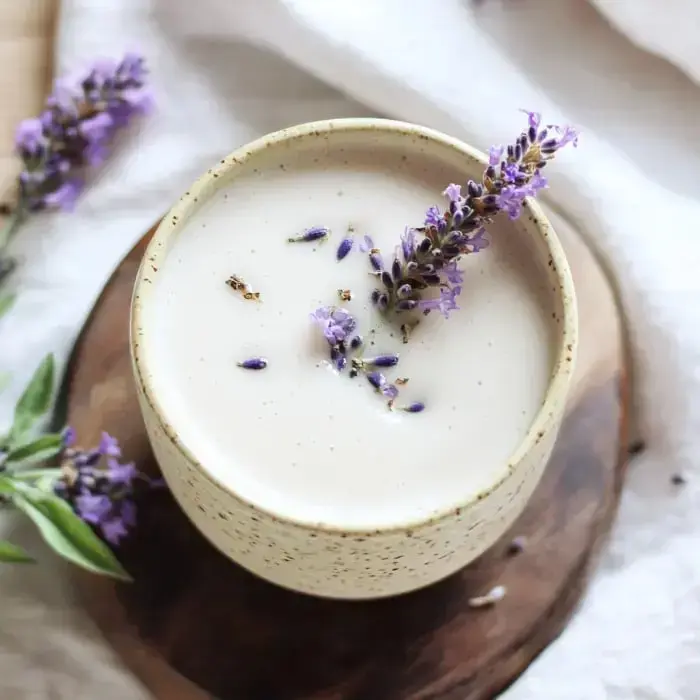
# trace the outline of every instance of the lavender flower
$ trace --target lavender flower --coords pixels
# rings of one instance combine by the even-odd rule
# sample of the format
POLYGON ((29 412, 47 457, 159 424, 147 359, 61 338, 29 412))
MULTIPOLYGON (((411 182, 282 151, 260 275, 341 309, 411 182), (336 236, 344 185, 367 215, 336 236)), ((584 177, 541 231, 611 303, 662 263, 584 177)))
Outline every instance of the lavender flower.
POLYGON ((422 227, 405 229, 391 265, 387 266, 370 239, 366 237, 364 249, 368 252, 371 268, 383 285, 372 292, 371 300, 380 311, 392 310, 398 312, 419 310, 426 314, 437 310, 447 318, 452 310, 458 309, 456 300, 463 288, 463 274, 456 264, 462 256, 479 252, 489 245, 485 228, 499 212, 504 212, 512 219, 519 218, 525 198, 535 196, 549 184, 541 171, 561 148, 569 144, 577 145, 578 135, 573 127, 542 126, 539 113, 528 112, 528 128, 508 147, 497 145, 489 149, 489 160, 480 182, 468 181, 466 186, 450 183, 443 192, 448 204, 443 213, 436 205, 428 208, 422 227))
POLYGON ((392 367, 398 364, 399 360, 399 356, 396 354, 388 354, 386 355, 381 355, 370 358, 362 358, 362 364, 368 366, 381 367, 385 368, 392 367))
POLYGON ((347 345, 354 340, 353 332, 357 326, 355 318, 345 309, 332 306, 325 306, 319 308, 310 315, 311 320, 319 326, 330 347, 330 358, 337 370, 342 371, 347 364, 347 345))
POLYGON ((425 408, 424 403, 420 402, 414 402, 404 407, 403 406, 402 410, 409 413, 418 413, 422 412, 425 408))
POLYGON ((260 370, 264 369, 269 365, 266 359, 259 357, 253 357, 238 363, 239 367, 250 370, 260 370))
POLYGON ((120 462, 121 452, 117 439, 104 432, 97 448, 85 450, 75 447, 75 431, 68 427, 64 432, 63 439, 65 446, 61 477, 54 487, 55 493, 69 503, 80 517, 97 529, 109 543, 118 544, 136 522, 136 508, 133 498, 138 489, 162 486, 162 481, 151 479, 137 470, 133 463, 120 462))
POLYGON ((338 247, 336 254, 336 257, 338 261, 342 260, 349 254, 353 247, 354 243, 354 239, 351 237, 345 237, 341 242, 338 247))
POLYGON ((319 308, 310 315, 311 320, 317 324, 321 329, 325 338, 331 346, 336 346, 341 343, 345 342, 355 329, 357 325, 355 318, 345 309, 332 306, 325 306, 319 308))
POLYGON ((16 150, 24 166, 19 178, 20 193, 18 211, 34 211, 46 208, 71 209, 83 185, 82 173, 86 167, 100 164, 106 158, 109 144, 117 130, 127 124, 133 116, 147 112, 152 105, 151 95, 145 87, 146 68, 143 57, 129 53, 119 62, 101 59, 84 75, 75 80, 58 79, 47 102, 46 110, 37 118, 25 119, 18 127, 15 140, 16 150))
POLYGON ((379 393, 380 393, 391 401, 395 400, 399 393, 398 387, 388 382, 385 376, 378 372, 374 371, 367 374, 367 380, 375 389, 379 393))
POLYGON ((330 234, 330 230, 325 227, 313 227, 308 229, 307 229, 301 234, 295 237, 291 237, 287 239, 289 243, 304 242, 312 242, 326 239, 330 234))

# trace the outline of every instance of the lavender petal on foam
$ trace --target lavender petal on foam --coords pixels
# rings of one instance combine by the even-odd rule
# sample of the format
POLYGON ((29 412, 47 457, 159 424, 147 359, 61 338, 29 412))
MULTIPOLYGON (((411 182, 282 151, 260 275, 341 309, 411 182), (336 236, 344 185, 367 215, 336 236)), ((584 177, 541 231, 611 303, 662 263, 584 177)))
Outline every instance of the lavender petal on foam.
POLYGON ((136 505, 134 499, 138 491, 162 487, 162 481, 152 479, 137 470, 134 464, 121 462, 121 450, 117 440, 105 432, 96 448, 85 450, 75 447, 75 431, 68 427, 63 434, 64 453, 61 468, 61 477, 54 486, 54 493, 68 502, 77 514, 99 532, 105 540, 116 546, 136 523, 136 505))
POLYGON ((351 237, 346 237, 340 243, 336 252, 336 257, 338 261, 343 260, 351 251, 353 247, 354 243, 354 239, 351 237))
POLYGON ((401 408, 404 412, 413 413, 418 413, 423 412, 425 408, 425 404, 422 402, 413 402, 406 406, 401 408))
POLYGON ((321 331, 329 346, 329 354, 331 362, 338 371, 342 371, 347 365, 347 347, 352 344, 356 336, 354 332, 357 326, 356 320, 349 311, 341 307, 329 306, 321 306, 309 316, 321 331))
POLYGON ((153 104, 152 95, 145 85, 147 72, 144 58, 136 54, 127 54, 121 61, 99 60, 85 73, 72 78, 59 78, 55 82, 44 112, 37 118, 26 119, 16 128, 15 149, 23 164, 19 179, 19 211, 35 211, 47 208, 71 209, 83 187, 85 170, 103 162, 115 133, 135 116, 147 112, 153 104))
POLYGON ((256 371, 265 369, 268 365, 267 359, 260 357, 253 357, 237 363, 239 367, 249 370, 256 370, 256 371))
POLYGON ((422 227, 409 227, 404 230, 397 250, 402 252, 402 260, 396 255, 390 270, 386 269, 379 253, 370 239, 365 245, 371 244, 370 265, 381 281, 384 289, 376 289, 371 296, 372 303, 381 311, 409 312, 420 311, 426 314, 439 310, 447 319, 451 312, 459 308, 456 301, 464 286, 463 273, 457 266, 461 258, 484 250, 489 244, 485 228, 498 213, 505 213, 511 220, 519 217, 526 199, 535 196, 549 185, 542 171, 559 150, 570 144, 576 147, 579 133, 571 126, 543 126, 541 115, 535 112, 526 112, 528 120, 526 129, 508 146, 497 145, 490 147, 487 165, 479 182, 471 180, 464 185, 451 183, 442 192, 447 201, 443 212, 436 205, 427 209, 422 227))
POLYGON ((307 229, 297 236, 290 237, 286 240, 291 243, 304 242, 312 242, 326 240, 330 234, 330 230, 326 227, 313 227, 307 229))

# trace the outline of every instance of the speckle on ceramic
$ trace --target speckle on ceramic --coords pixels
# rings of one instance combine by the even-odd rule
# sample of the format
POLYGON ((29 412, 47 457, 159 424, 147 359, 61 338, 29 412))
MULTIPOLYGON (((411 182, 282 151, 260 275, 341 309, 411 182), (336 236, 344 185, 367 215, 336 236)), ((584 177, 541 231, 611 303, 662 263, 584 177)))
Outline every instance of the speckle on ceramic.
MULTIPOLYGON (((502 536, 522 511, 535 488, 551 452, 564 411, 577 345, 577 321, 573 282, 560 244, 537 204, 529 202, 517 229, 529 254, 539 261, 554 312, 547 315, 556 347, 543 401, 539 401, 523 438, 483 485, 459 502, 436 503, 422 516, 404 520, 378 522, 376 527, 341 524, 308 518, 294 518, 274 507, 261 507, 235 490, 206 461, 186 447, 181 435, 166 417, 169 412, 154 384, 143 340, 150 330, 144 312, 162 270, 168 247, 187 222, 239 173, 254 171, 278 155, 280 164, 299 143, 321 142, 328 151, 362 143, 368 150, 387 143, 409 157, 437 151, 468 179, 483 170, 484 156, 457 140, 425 128, 392 121, 368 119, 343 119, 296 126, 262 138, 231 154, 194 184, 163 220, 145 254, 154 266, 142 266, 137 278, 131 317, 132 358, 140 405, 154 451, 168 485, 184 511, 210 541, 228 557, 254 573, 281 586, 318 596, 353 599, 374 598, 404 593, 447 577, 476 558, 502 536)), ((442 410, 432 397, 419 396, 428 406, 423 413, 386 412, 392 421, 404 418, 415 429, 422 419, 433 420, 434 412, 442 410)), ((409 366, 411 381, 405 388, 408 404, 415 386, 420 386, 420 373, 409 366)), ((329 249, 332 269, 346 271, 354 258, 350 256, 337 267, 333 249, 329 249)), ((321 256, 309 246, 288 246, 296 255, 321 256)), ((459 412, 452 414, 453 400, 446 408, 456 429, 459 412)), ((239 372, 242 381, 260 379, 252 372, 239 372)), ((266 305, 271 305, 275 289, 266 287, 266 305)), ((370 346, 376 337, 367 329, 366 341, 370 346)), ((276 371, 278 367, 268 348, 264 349, 276 371)), ((344 187, 343 203, 353 195, 344 187)), ((337 285, 330 288, 331 298, 337 297, 337 285)), ((372 353, 388 351, 383 347, 373 347, 372 353)), ((334 441, 334 455, 342 453, 334 441)))

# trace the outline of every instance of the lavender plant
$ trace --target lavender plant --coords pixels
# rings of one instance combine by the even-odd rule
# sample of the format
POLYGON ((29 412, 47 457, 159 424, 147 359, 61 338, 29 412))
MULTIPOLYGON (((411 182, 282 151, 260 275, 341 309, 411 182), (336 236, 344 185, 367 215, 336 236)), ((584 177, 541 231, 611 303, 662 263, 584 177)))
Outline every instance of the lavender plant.
POLYGON ((577 145, 578 134, 572 127, 542 126, 540 113, 528 112, 528 128, 509 146, 493 146, 489 153, 489 161, 480 182, 468 181, 465 187, 455 184, 449 184, 442 194, 447 198, 447 207, 442 211, 436 206, 429 207, 422 227, 406 227, 392 261, 387 265, 370 237, 365 237, 364 250, 369 253, 370 266, 382 285, 372 292, 372 301, 381 312, 439 311, 447 318, 452 310, 458 309, 457 298, 462 290, 464 276, 457 263, 461 257, 479 252, 489 245, 485 230, 497 214, 504 213, 511 219, 519 218, 525 198, 535 196, 549 184, 541 171, 559 150, 569 144, 577 145))
MULTIPOLYGON (((105 541, 117 545, 136 521, 135 495, 138 491, 160 485, 139 472, 134 465, 121 462, 119 444, 105 432, 97 448, 85 450, 74 446, 75 435, 69 428, 61 433, 37 434, 37 426, 50 407, 55 375, 52 355, 44 359, 16 404, 12 426, 0 440, 0 503, 16 507, 33 521, 44 539, 60 556, 90 571, 122 579, 129 577, 105 541), (46 468, 47 460, 55 465, 46 468)), ((115 134, 136 115, 147 113, 153 101, 145 83, 146 69, 143 57, 129 53, 121 61, 101 60, 76 79, 58 79, 40 117, 23 120, 16 132, 16 151, 23 165, 18 181, 16 206, 10 208, 7 223, 0 233, 0 282, 12 271, 15 262, 3 255, 8 241, 28 215, 46 209, 71 210, 82 188, 88 170, 104 162, 115 134)), ((33 562, 29 553, 9 542, 0 540, 0 562, 33 562)), ((7 294, 0 298, 0 316, 10 308, 14 296, 7 294)))
MULTIPOLYGON (((0 251, 4 251, 9 239, 28 214, 45 209, 71 210, 83 188, 87 171, 105 161, 115 134, 136 116, 148 112, 152 104, 152 97, 145 84, 147 72, 144 57, 129 52, 119 62, 108 59, 96 61, 88 71, 74 79, 58 78, 40 117, 24 119, 18 127, 15 140, 16 150, 23 167, 18 179, 18 199, 0 236, 0 251)), ((14 264, 5 258, 0 271, 10 272, 14 264)))
MULTIPOLYGON (((138 471, 134 465, 120 461, 121 452, 117 441, 104 432, 98 447, 86 450, 76 447, 74 430, 67 429, 59 433, 37 434, 35 429, 50 407, 55 374, 53 357, 49 355, 44 359, 16 404, 12 426, 0 440, 0 498, 4 504, 16 507, 32 520, 48 545, 67 560, 90 571, 122 579, 128 579, 128 575, 104 540, 116 546, 136 522, 135 495, 141 490, 160 486, 161 482, 152 480, 138 471), (55 466, 45 467, 47 461, 55 466)), ((0 562, 33 562, 31 555, 10 542, 0 540, 0 562)))

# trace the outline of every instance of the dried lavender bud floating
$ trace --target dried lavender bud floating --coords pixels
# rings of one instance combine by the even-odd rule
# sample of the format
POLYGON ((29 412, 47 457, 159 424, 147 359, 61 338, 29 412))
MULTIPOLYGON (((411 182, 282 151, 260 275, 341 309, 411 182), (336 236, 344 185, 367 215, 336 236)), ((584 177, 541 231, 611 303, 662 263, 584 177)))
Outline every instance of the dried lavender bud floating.
POLYGON ((342 260, 349 254, 353 247, 354 239, 350 237, 345 237, 341 242, 337 249, 336 256, 337 260, 340 261, 342 260))
POLYGON ((386 378, 382 374, 378 372, 371 372, 367 374, 367 380, 375 389, 379 391, 386 382, 386 378))
POLYGON ((369 358, 363 358, 362 363, 369 366, 388 368, 397 365, 399 361, 399 357, 398 354, 387 354, 369 358))
POLYGON ((238 363, 239 367, 250 370, 261 370, 266 368, 268 364, 264 358, 258 357, 254 357, 238 363))
POLYGON ((360 348, 362 346, 363 342, 363 341, 362 337, 358 335, 358 336, 353 337, 351 341, 350 340, 350 345, 351 349, 355 350, 360 348))
POLYGON ((401 409, 402 410, 409 413, 418 413, 422 412, 425 408, 424 403, 420 402, 414 402, 406 406, 401 409))
POLYGON ((310 242, 324 240, 330 235, 330 230, 326 227, 313 227, 308 229, 307 229, 300 235, 296 237, 291 237, 287 239, 289 243, 302 242, 310 242))

